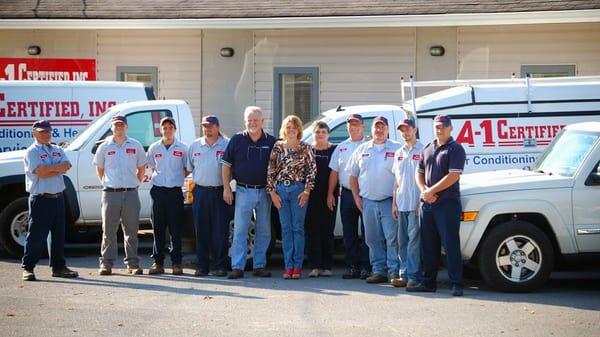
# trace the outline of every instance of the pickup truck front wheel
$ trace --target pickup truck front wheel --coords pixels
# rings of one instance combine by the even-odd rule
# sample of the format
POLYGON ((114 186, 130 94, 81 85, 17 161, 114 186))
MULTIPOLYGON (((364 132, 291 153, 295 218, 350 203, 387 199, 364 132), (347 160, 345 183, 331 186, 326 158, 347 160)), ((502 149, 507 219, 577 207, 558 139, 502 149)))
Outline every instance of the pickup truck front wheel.
POLYGON ((511 221, 499 225, 491 230, 481 243, 479 258, 479 266, 482 277, 494 289, 505 292, 530 292, 541 286, 549 277, 554 265, 554 254, 552 245, 548 237, 541 229, 526 221, 511 221))
POLYGON ((0 244, 5 251, 10 255, 17 258, 22 257, 28 230, 28 222, 29 218, 28 205, 28 197, 21 197, 8 204, 0 213, 0 244))

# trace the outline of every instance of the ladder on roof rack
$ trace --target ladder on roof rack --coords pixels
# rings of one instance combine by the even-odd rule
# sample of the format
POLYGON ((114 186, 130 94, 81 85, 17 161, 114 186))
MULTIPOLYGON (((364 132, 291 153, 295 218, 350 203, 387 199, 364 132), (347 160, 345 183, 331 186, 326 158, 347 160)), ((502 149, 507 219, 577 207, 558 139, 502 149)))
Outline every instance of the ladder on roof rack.
POLYGON ((524 78, 516 78, 513 72, 511 79, 486 79, 464 80, 444 80, 422 81, 415 81, 413 76, 411 75, 408 83, 401 76, 401 104, 406 103, 405 92, 406 88, 410 89, 410 95, 413 106, 413 111, 416 111, 415 100, 414 101, 415 95, 416 87, 453 87, 479 85, 504 84, 508 84, 521 83, 527 90, 528 111, 531 112, 531 86, 540 83, 578 83, 592 81, 600 81, 600 76, 582 76, 560 77, 532 78, 528 76, 524 78))

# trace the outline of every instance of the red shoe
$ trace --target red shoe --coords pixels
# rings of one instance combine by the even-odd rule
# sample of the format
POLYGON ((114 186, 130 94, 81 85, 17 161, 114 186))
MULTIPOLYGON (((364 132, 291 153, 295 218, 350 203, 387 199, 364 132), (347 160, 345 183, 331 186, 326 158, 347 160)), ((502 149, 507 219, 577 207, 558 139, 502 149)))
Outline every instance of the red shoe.
POLYGON ((292 276, 291 274, 292 279, 300 279, 302 275, 302 269, 300 268, 294 268, 292 271, 292 276))
POLYGON ((283 279, 288 279, 292 278, 293 274, 293 269, 285 269, 284 273, 283 274, 283 279))

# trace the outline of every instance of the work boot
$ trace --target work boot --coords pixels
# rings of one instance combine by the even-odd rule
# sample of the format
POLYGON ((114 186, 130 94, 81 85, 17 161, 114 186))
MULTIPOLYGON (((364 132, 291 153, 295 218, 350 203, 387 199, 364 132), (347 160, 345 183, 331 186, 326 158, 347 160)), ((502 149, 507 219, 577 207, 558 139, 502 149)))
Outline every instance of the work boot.
POLYGON ((154 262, 152 265, 149 269, 148 274, 151 275, 162 274, 165 272, 162 264, 154 262))
POLYGON ((29 270, 27 269, 23 269, 22 276, 22 280, 25 281, 35 281, 36 279, 33 269, 29 270))
POLYGON ((253 270, 253 276, 260 277, 271 277, 271 272, 268 270, 264 268, 257 268, 253 270))
POLYGON ((458 285, 453 285, 451 288, 451 292, 452 296, 463 296, 463 287, 458 285))
POLYGON ((364 268, 360 270, 359 278, 362 280, 366 280, 370 275, 371 274, 368 269, 364 268))
POLYGON ((244 273, 243 270, 237 269, 233 269, 227 276, 228 279, 237 279, 242 278, 244 277, 244 273))
POLYGON ((366 282, 372 284, 383 283, 387 282, 387 277, 383 275, 375 273, 372 274, 372 275, 366 278, 366 282))
POLYGON ((394 287, 405 287, 407 283, 405 279, 401 278, 398 274, 395 273, 390 276, 390 284, 394 287))
POLYGON ((183 273, 183 269, 181 265, 180 264, 176 264, 172 266, 172 274, 175 275, 182 275, 183 273))
POLYGON ((112 268, 109 266, 105 265, 101 265, 98 272, 100 276, 107 276, 112 274, 112 268))
POLYGON ((143 269, 142 269, 138 266, 129 266, 127 267, 127 271, 129 274, 136 275, 143 275, 143 269))
POLYGON ((359 270, 353 267, 347 267, 342 275, 343 280, 344 279, 356 279, 360 278, 361 275, 359 270))
POLYGON ((194 276, 201 277, 208 276, 208 270, 203 268, 197 268, 194 273, 194 276))
POLYGON ((65 266, 61 267, 63 268, 53 269, 52 273, 52 277, 67 278, 76 278, 79 276, 78 272, 71 270, 65 266))
POLYGON ((227 276, 227 271, 224 269, 218 269, 213 272, 213 275, 219 277, 223 277, 227 276))

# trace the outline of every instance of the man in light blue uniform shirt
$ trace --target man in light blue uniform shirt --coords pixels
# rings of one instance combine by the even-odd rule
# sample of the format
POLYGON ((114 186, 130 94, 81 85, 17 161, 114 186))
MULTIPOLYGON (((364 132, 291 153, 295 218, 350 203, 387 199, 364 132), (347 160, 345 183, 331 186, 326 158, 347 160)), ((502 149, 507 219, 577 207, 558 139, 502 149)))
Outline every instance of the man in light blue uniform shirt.
POLYGON ((393 217, 398 220, 398 244, 400 264, 400 279, 392 280, 392 286, 401 287, 407 286, 412 287, 417 285, 420 266, 420 229, 417 210, 419 205, 420 193, 415 176, 424 145, 416 139, 417 129, 413 119, 405 119, 397 125, 405 144, 395 152, 393 171, 395 177, 394 184, 394 201, 392 207, 393 217))
POLYGON ((128 273, 138 275, 144 273, 140 267, 137 253, 138 245, 139 216, 141 205, 137 189, 139 184, 143 179, 147 162, 146 155, 142 146, 137 140, 127 137, 127 120, 125 116, 113 116, 111 128, 113 135, 108 137, 98 148, 94 158, 97 174, 103 186, 103 190, 101 203, 102 207, 102 227, 103 231, 99 275, 111 275, 114 262, 117 257, 117 231, 121 222, 123 226, 125 250, 125 257, 124 261, 127 266, 128 273))
POLYGON ((52 269, 52 277, 78 278, 78 273, 67 268, 64 253, 65 229, 65 207, 63 193, 65 187, 63 176, 72 166, 61 148, 50 143, 52 130, 50 123, 44 119, 33 123, 33 134, 35 141, 26 151, 24 161, 26 190, 29 194, 29 231, 27 235, 22 262, 23 273, 21 278, 25 281, 35 281, 34 268, 40 258, 43 249, 46 245, 48 233, 50 232, 50 265, 52 269))
POLYGON ((183 274, 182 264, 181 241, 181 231, 184 215, 184 203, 182 189, 185 177, 188 173, 186 169, 187 147, 175 138, 176 128, 175 120, 168 116, 161 119, 160 124, 162 139, 150 145, 147 155, 148 165, 153 171, 151 179, 152 186, 150 193, 152 200, 152 220, 154 236, 153 255, 154 262, 149 270, 149 274, 164 274, 164 255, 167 227, 171 237, 170 252, 173 276, 183 274))
POLYGON ((399 268, 397 234, 397 223, 392 217, 392 201, 394 177, 392 171, 395 151, 400 148, 400 144, 388 139, 389 130, 387 118, 379 116, 374 119, 372 130, 373 139, 359 146, 351 156, 348 168, 350 175, 349 180, 356 206, 362 211, 365 227, 365 240, 369 250, 370 261, 372 266, 372 274, 365 280, 369 283, 387 283, 388 277, 392 280, 400 278, 399 273, 399 268))
POLYGON ((362 116, 358 114, 351 114, 347 119, 347 129, 349 134, 349 138, 340 143, 333 152, 329 165, 331 169, 329 180, 327 203, 329 208, 333 211, 336 200, 336 186, 341 185, 340 202, 340 215, 343 227, 343 239, 345 251, 345 260, 346 268, 342 278, 347 279, 353 279, 357 278, 366 279, 369 275, 370 271, 369 256, 369 251, 363 239, 365 233, 363 221, 360 210, 356 207, 350 187, 349 180, 350 173, 347 169, 347 165, 352 154, 357 147, 365 142, 364 131, 364 122, 362 116), (359 234, 359 218, 360 220, 360 232, 363 236, 362 238, 359 234))
POLYGON ((228 238, 229 230, 229 223, 232 216, 231 206, 226 204, 223 198, 222 164, 221 160, 229 142, 228 138, 223 137, 220 132, 220 124, 218 118, 213 115, 207 115, 202 120, 203 136, 191 144, 187 158, 187 170, 192 172, 195 185, 193 192, 193 214, 196 237, 196 247, 197 263, 195 276, 208 276, 210 264, 210 255, 213 259, 212 263, 215 276, 223 277, 227 275, 228 238))

